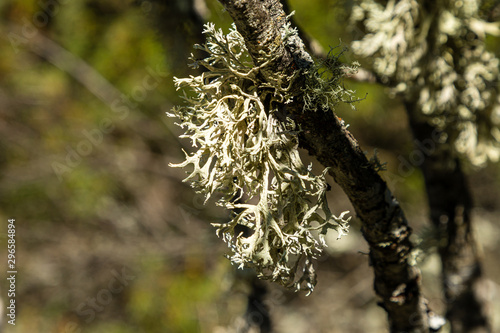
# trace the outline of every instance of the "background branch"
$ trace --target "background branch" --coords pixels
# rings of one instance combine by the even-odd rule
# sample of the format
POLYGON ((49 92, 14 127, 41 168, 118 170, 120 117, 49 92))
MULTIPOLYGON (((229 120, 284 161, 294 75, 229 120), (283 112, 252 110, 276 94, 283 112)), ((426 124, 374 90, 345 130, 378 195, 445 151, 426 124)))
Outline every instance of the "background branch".
POLYGON ((438 249, 442 264, 442 283, 447 306, 447 318, 450 322, 454 332, 491 332, 487 312, 485 289, 482 265, 478 251, 478 245, 474 236, 472 224, 472 195, 459 158, 453 154, 448 144, 429 139, 436 136, 437 129, 418 117, 417 103, 405 102, 410 125, 414 137, 419 144, 415 147, 426 157, 420 167, 423 173, 430 212, 430 219, 436 230, 438 249))

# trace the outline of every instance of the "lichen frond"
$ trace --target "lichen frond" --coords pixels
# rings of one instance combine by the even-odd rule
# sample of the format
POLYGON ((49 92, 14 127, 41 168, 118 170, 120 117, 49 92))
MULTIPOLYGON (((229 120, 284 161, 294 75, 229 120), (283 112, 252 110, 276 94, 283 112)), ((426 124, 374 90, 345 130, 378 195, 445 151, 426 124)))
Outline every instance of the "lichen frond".
POLYGON ((484 39, 486 34, 500 34, 499 25, 481 20, 479 16, 479 0, 454 1, 441 0, 426 9, 419 1, 413 0, 388 1, 383 4, 373 0, 357 0, 351 18, 353 25, 358 24, 366 33, 362 39, 352 43, 352 49, 358 55, 372 59, 374 70, 383 81, 393 87, 393 92, 404 95, 408 100, 417 102, 420 110, 420 116, 444 133, 443 138, 458 155, 466 157, 474 166, 484 166, 488 160, 496 162, 500 159, 500 128, 499 59, 485 48, 484 39))
POLYGON ((261 82, 259 76, 260 67, 254 67, 250 61, 242 37, 233 26, 227 36, 208 23, 205 29, 207 43, 199 47, 209 54, 204 60, 194 60, 195 66, 204 66, 208 71, 198 76, 180 79, 174 78, 177 89, 186 88, 192 90, 188 98, 185 94, 186 104, 173 108, 171 115, 180 119, 179 125, 186 130, 183 137, 190 138, 197 150, 191 154, 186 154, 186 160, 174 167, 193 167, 184 181, 189 181, 196 190, 207 198, 217 196, 217 204, 232 211, 231 221, 227 223, 214 223, 217 233, 228 245, 232 252, 228 257, 232 262, 240 267, 254 267, 260 277, 276 281, 286 286, 312 291, 317 281, 312 263, 326 245, 324 238, 328 230, 335 229, 340 237, 348 232, 348 219, 345 212, 337 217, 329 209, 326 198, 328 185, 325 180, 327 169, 321 175, 313 175, 311 167, 304 166, 298 152, 298 134, 300 130, 290 118, 285 121, 278 121, 276 103, 286 103, 292 98, 285 80, 273 82, 261 82))
POLYGON ((333 52, 338 48, 331 48, 325 59, 318 62, 312 66, 307 76, 305 87, 303 90, 304 110, 323 110, 334 109, 340 103, 345 103, 350 104, 353 109, 355 109, 354 103, 363 100, 355 97, 355 91, 345 88, 343 80, 346 75, 351 75, 356 74, 360 65, 358 62, 354 62, 350 65, 341 62, 340 58, 348 49, 344 47, 337 53, 333 52))

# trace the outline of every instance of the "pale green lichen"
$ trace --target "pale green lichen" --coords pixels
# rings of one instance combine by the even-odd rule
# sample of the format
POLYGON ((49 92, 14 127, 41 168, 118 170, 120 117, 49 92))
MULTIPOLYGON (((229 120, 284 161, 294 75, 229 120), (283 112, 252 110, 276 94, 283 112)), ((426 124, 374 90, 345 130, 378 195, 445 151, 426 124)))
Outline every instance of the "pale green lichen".
POLYGON ((248 55, 243 38, 234 27, 225 35, 211 24, 207 24, 204 32, 207 38, 206 45, 196 47, 208 52, 208 57, 202 60, 194 60, 194 67, 201 66, 209 70, 200 75, 174 80, 177 88, 187 88, 191 91, 185 95, 186 105, 175 107, 170 115, 180 119, 180 126, 187 129, 183 137, 190 138, 197 149, 193 154, 186 153, 186 161, 172 166, 181 167, 193 167, 185 181, 190 181, 193 187, 208 198, 215 195, 218 204, 232 211, 231 222, 215 224, 217 233, 228 245, 232 251, 229 259, 240 267, 253 267, 260 277, 274 280, 286 286, 312 291, 316 282, 313 260, 326 244, 324 238, 329 229, 335 229, 340 237, 348 232, 348 219, 344 218, 347 212, 343 212, 338 217, 332 214, 326 200, 326 193, 329 187, 325 179, 327 169, 319 175, 313 175, 311 166, 304 166, 298 152, 298 134, 300 130, 290 118, 280 122, 276 105, 290 102, 293 98, 289 91, 290 79, 277 74, 273 82, 262 82, 260 72, 272 58, 264 55, 261 67, 254 67, 248 55))
POLYGON ((482 166, 489 160, 498 161, 500 157, 500 96, 498 92, 499 70, 499 59, 493 54, 485 49, 484 38, 487 33, 500 33, 498 24, 482 21, 479 17, 479 0, 456 1, 440 0, 424 6, 424 1, 410 0, 391 1, 380 3, 373 0, 357 0, 352 12, 351 18, 353 25, 360 24, 366 33, 362 39, 352 43, 353 52, 373 60, 373 69, 383 82, 393 87, 393 92, 404 95, 406 100, 418 103, 421 116, 444 133, 443 139, 450 145, 457 154, 466 157, 473 165, 482 166))
POLYGON ((318 61, 306 75, 306 84, 303 90, 304 110, 324 110, 333 109, 340 102, 350 104, 353 109, 355 109, 354 103, 363 100, 355 97, 355 91, 344 88, 343 80, 346 75, 350 76, 357 73, 359 67, 359 63, 355 61, 351 65, 347 65, 341 62, 340 58, 347 49, 345 46, 337 55, 333 51, 337 48, 331 48, 325 60, 318 61))

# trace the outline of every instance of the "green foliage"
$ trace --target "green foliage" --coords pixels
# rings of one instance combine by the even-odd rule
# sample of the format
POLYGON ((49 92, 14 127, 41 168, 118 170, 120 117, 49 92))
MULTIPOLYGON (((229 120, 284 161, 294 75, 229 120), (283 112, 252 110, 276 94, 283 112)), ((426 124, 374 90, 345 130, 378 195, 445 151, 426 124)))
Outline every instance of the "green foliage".
MULTIPOLYGON (((260 72, 273 58, 264 54, 261 67, 254 67, 247 53, 243 38, 234 27, 225 35, 211 24, 207 24, 204 32, 207 36, 207 43, 200 47, 210 55, 202 60, 194 60, 194 67, 202 66, 209 70, 198 76, 174 80, 178 88, 189 87, 195 96, 188 97, 185 93, 186 104, 173 109, 172 115, 181 119, 180 126, 187 130, 183 137, 189 137, 197 150, 193 155, 186 154, 185 162, 172 166, 183 167, 193 164, 193 169, 184 181, 191 181, 194 188, 208 198, 215 193, 220 193, 217 204, 233 211, 231 222, 224 224, 214 224, 218 233, 232 250, 231 261, 241 267, 254 267, 260 277, 272 279, 286 286, 312 291, 316 282, 312 261, 326 245, 324 237, 329 229, 336 229, 340 238, 348 229, 345 212, 338 217, 331 213, 326 200, 327 185, 325 178, 327 169, 320 175, 313 175, 311 166, 304 166, 297 150, 299 129, 289 117, 284 121, 278 120, 279 112, 275 105, 289 103, 293 98, 286 83, 294 79, 276 75, 273 82, 262 82, 260 72), (319 231, 319 242, 313 235, 319 231)), ((319 91, 310 96, 310 107, 315 103, 337 103, 340 99, 332 92, 328 91, 327 102, 318 98, 319 91)), ((284 33, 284 39, 297 33, 290 29, 284 33)), ((318 76, 317 72, 310 72, 308 80, 318 76)))
POLYGON ((355 53, 372 59, 374 71, 387 83, 393 87, 393 92, 405 95, 407 100, 417 102, 420 110, 420 115, 446 134, 441 138, 447 141, 457 153, 468 158, 473 165, 483 166, 487 160, 497 161, 500 157, 500 95, 498 94, 499 62, 495 55, 485 49, 484 38, 487 33, 500 34, 498 24, 489 23, 479 19, 479 1, 474 0, 462 1, 438 1, 427 9, 417 0, 389 1, 385 6, 373 0, 362 0, 354 7, 351 19, 353 23, 360 22, 367 33, 362 40, 353 42, 352 47, 355 53))

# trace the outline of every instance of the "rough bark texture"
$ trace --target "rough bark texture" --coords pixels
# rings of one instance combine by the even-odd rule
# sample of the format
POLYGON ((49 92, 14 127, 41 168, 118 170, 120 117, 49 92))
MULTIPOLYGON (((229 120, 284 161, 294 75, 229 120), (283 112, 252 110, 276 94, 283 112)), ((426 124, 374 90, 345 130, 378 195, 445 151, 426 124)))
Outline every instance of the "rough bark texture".
MULTIPOLYGON (((401 209, 384 182, 367 159, 357 142, 341 123, 331 110, 318 110, 314 112, 303 112, 303 105, 299 94, 293 103, 283 107, 283 112, 292 115, 301 128, 300 144, 319 160, 324 165, 331 168, 330 173, 347 194, 363 224, 362 232, 370 247, 370 261, 375 273, 375 291, 381 299, 380 305, 388 312, 391 332, 429 332, 427 303, 420 291, 420 272, 411 262, 410 258, 413 246, 409 239, 411 230, 401 209)), ((272 75, 278 71, 290 74, 290 72, 308 64, 307 59, 297 59, 297 49, 303 50, 303 43, 299 40, 294 50, 287 49, 281 41, 279 29, 285 21, 285 15, 279 0, 220 0, 234 20, 239 31, 245 39, 247 48, 256 63, 261 51, 268 52, 275 49, 276 60, 262 71, 263 78, 272 81, 272 75)), ((302 81, 296 79, 295 84, 300 85, 302 81)), ((300 87, 294 91, 300 91, 300 87)))
POLYGON ((430 211, 430 218, 437 231, 438 248, 442 263, 442 271, 443 287, 447 304, 447 317, 454 333, 471 332, 479 333, 491 331, 488 319, 484 294, 481 290, 484 285, 482 274, 481 262, 471 225, 471 217, 472 201, 469 188, 458 158, 454 157, 449 146, 438 141, 435 128, 427 123, 416 118, 417 110, 414 110, 416 103, 407 103, 406 107, 408 111, 410 125, 417 143, 416 147, 424 158, 421 167, 424 176, 430 211))

